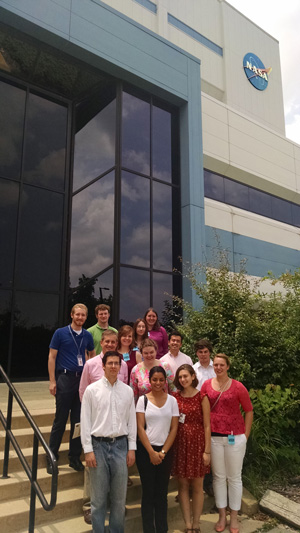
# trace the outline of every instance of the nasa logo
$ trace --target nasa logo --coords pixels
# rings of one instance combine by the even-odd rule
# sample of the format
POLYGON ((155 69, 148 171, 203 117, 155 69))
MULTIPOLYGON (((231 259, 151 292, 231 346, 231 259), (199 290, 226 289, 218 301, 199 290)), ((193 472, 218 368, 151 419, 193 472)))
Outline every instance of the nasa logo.
POLYGON ((271 73, 272 68, 266 68, 260 59, 255 54, 251 53, 247 53, 244 57, 243 62, 243 66, 246 76, 251 84, 258 90, 262 91, 266 89, 268 85, 269 77, 270 71, 271 73))

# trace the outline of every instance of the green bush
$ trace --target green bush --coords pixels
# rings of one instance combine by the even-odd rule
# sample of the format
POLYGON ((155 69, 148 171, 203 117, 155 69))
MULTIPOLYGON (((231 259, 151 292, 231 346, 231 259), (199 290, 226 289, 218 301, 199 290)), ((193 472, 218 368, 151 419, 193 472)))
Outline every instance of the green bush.
POLYGON ((248 444, 244 475, 250 489, 257 493, 258 488, 264 481, 272 478, 275 474, 281 476, 300 471, 300 407, 300 269, 293 274, 287 272, 277 279, 269 276, 275 286, 279 281, 285 290, 267 295, 260 291, 260 282, 251 285, 243 265, 239 273, 232 273, 226 260, 223 256, 218 269, 207 265, 196 265, 186 275, 199 299, 199 309, 195 309, 188 303, 175 297, 175 304, 183 309, 184 319, 177 327, 184 336, 183 351, 195 360, 194 343, 201 338, 208 338, 213 344, 215 353, 223 352, 230 356, 231 361, 230 376, 242 382, 249 389, 254 408, 254 423, 248 444))
POLYGON ((224 352, 231 357, 231 376, 243 382, 247 388, 263 388, 268 384, 278 384, 285 388, 292 384, 300 390, 300 297, 291 290, 285 295, 276 292, 267 296, 259 291, 259 284, 253 287, 244 269, 237 273, 232 273, 224 260, 218 269, 207 266, 197 265, 187 275, 201 303, 199 310, 194 309, 191 305, 180 299, 175 299, 175 303, 183 308, 184 322, 177 326, 184 335, 183 350, 195 360, 194 343, 200 338, 207 338, 213 343, 215 353, 224 352))

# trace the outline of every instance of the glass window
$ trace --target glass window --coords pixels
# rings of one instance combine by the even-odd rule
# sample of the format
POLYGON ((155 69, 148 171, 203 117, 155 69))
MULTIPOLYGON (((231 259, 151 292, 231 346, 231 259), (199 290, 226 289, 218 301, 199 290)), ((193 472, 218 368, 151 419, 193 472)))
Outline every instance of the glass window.
POLYGON ((16 235, 19 191, 19 184, 8 180, 0 179, 0 231, 1 253, 2 260, 0 262, 0 285, 2 288, 6 287, 11 288, 13 281, 14 260, 16 235))
POLYGON ((121 193, 121 237, 120 241, 121 251, 121 263, 131 264, 135 266, 150 267, 150 181, 149 179, 123 172, 122 174, 121 193))
POLYGON ((22 153, 23 128, 25 109, 25 104, 26 92, 23 90, 6 83, 0 81, 0 175, 16 179, 20 178, 21 161, 22 153))
MULTIPOLYGON (((110 306, 111 310, 111 317, 113 312, 113 270, 112 268, 102 274, 91 279, 83 277, 80 280, 81 284, 76 288, 71 289, 69 301, 69 310, 78 302, 84 302, 88 309, 88 317, 84 327, 86 328, 90 327, 96 323, 95 312, 95 308, 98 304, 102 303, 110 306)), ((109 320, 110 325, 115 325, 109 320)))
POLYGON ((171 119, 172 117, 171 113, 153 105, 152 112, 152 119, 153 123, 152 132, 152 172, 153 176, 161 180, 168 182, 172 182, 172 159, 171 140, 172 142, 171 133, 171 119))
POLYGON ((292 208, 291 203, 285 200, 273 196, 272 199, 272 214, 274 219, 288 224, 292 224, 292 208))
POLYGON ((249 195, 247 186, 232 180, 224 178, 225 192, 225 203, 234 206, 244 209, 249 210, 249 195))
POLYGON ((45 377, 49 374, 47 370, 49 347, 50 341, 54 331, 57 327, 59 299, 58 295, 41 293, 27 292, 17 292, 14 316, 13 346, 12 351, 13 356, 12 361, 12 377, 16 378, 20 377, 24 378, 33 376, 38 377, 45 377))
POLYGON ((271 196, 265 192, 254 189, 249 187, 249 189, 250 211, 268 217, 272 217, 271 200, 271 196))
POLYGON ((150 305, 150 272, 137 269, 133 269, 122 267, 120 270, 120 321, 124 320, 133 322, 140 316, 144 316, 145 311, 150 305))
POLYGON ((21 202, 20 237, 17 258, 17 267, 16 282, 18 288, 43 290, 58 291, 60 286, 61 257, 62 237, 63 211, 63 195, 61 194, 30 186, 24 186, 21 202))
POLYGON ((45 187, 64 191, 65 169, 66 139, 67 125, 67 108, 63 106, 36 95, 30 93, 27 111, 25 138, 24 179, 27 183, 42 185, 45 187))
POLYGON ((114 166, 115 162, 115 136, 116 114, 116 101, 114 100, 110 103, 99 112, 99 102, 95 111, 94 106, 80 108, 77 112, 76 119, 76 129, 80 128, 75 135, 74 168, 73 177, 73 189, 74 191, 86 184, 114 166), (90 119, 90 114, 98 113, 90 119))
POLYGON ((170 186, 162 184, 158 182, 153 182, 153 252, 153 268, 171 271, 173 267, 172 254, 172 189, 170 186))
POLYGON ((70 261, 70 278, 72 287, 79 285, 79 280, 83 275, 88 278, 94 276, 113 263, 114 216, 114 173, 111 172, 73 197, 72 220, 70 261))
POLYGON ((1 358, 1 364, 6 372, 7 370, 8 355, 9 343, 9 336, 11 321, 11 292, 6 290, 0 290, 0 334, 1 358))
POLYGON ((149 175, 150 171, 150 104, 125 92, 123 93, 122 116, 123 129, 122 136, 122 166, 127 168, 144 174, 149 175))
POLYGON ((224 178, 221 176, 208 171, 204 169, 204 184, 205 196, 212 199, 222 202, 224 202, 224 178))
POLYGON ((167 322, 172 309, 173 283, 173 277, 171 274, 153 273, 153 308, 157 311, 159 318, 160 322, 164 324, 167 322))
POLYGON ((293 225, 297 227, 300 227, 300 206, 295 204, 292 204, 292 217, 293 225))

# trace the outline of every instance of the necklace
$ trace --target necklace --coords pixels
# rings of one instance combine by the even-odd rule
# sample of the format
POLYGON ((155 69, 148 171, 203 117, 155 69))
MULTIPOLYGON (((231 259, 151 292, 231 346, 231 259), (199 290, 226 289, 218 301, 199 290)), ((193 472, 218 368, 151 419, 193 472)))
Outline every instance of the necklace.
POLYGON ((216 380, 219 387, 219 391, 222 392, 226 389, 227 384, 230 382, 230 378, 227 378, 229 379, 225 382, 223 386, 221 386, 219 385, 218 380, 216 380))

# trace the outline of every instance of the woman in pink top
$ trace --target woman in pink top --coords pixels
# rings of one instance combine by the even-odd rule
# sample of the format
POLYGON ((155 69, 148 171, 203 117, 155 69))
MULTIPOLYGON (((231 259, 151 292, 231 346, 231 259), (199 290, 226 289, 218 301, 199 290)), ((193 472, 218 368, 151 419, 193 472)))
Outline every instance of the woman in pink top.
POLYGON ((227 373, 230 366, 230 359, 224 354, 218 354, 214 357, 213 364, 216 377, 206 381, 202 386, 201 393, 206 394, 210 402, 211 414, 211 463, 213 475, 213 483, 216 505, 219 510, 219 519, 215 526, 215 530, 220 533, 226 528, 227 482, 230 513, 230 533, 239 533, 238 520, 238 512, 241 506, 242 488, 242 480, 241 475, 247 440, 249 436, 253 419, 253 410, 248 391, 241 383, 230 378, 227 373), (240 409, 240 405, 245 413, 243 418, 240 409))
POLYGON ((158 347, 157 354, 157 359, 159 359, 168 352, 168 336, 166 331, 164 327, 159 324, 157 312, 151 307, 146 311, 144 318, 147 324, 149 335, 149 337, 155 341, 158 347))
POLYGON ((174 377, 170 365, 157 359, 157 347, 156 343, 153 339, 147 338, 141 342, 141 352, 143 360, 142 362, 137 364, 132 370, 130 380, 130 385, 134 393, 134 400, 136 404, 140 396, 147 394, 151 389, 151 385, 149 379, 149 373, 154 366, 159 366, 163 367, 166 373, 166 392, 171 393, 176 391, 176 387, 173 383, 174 377))

